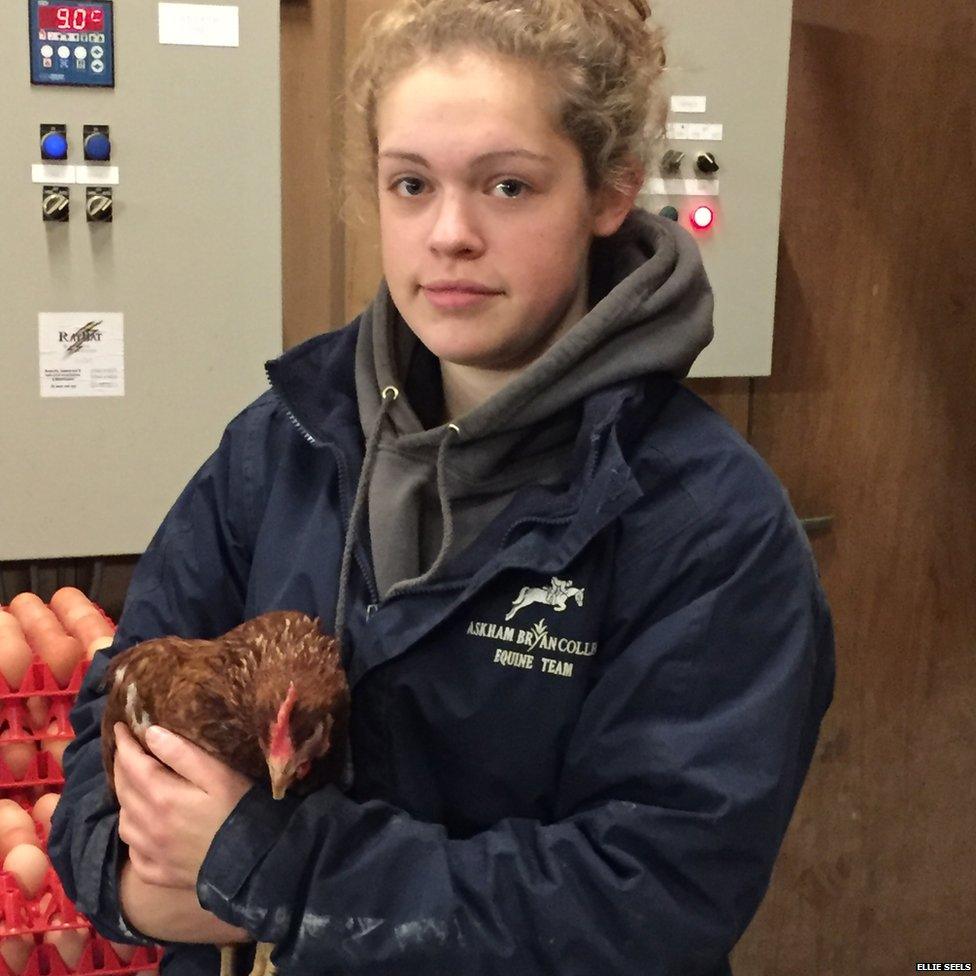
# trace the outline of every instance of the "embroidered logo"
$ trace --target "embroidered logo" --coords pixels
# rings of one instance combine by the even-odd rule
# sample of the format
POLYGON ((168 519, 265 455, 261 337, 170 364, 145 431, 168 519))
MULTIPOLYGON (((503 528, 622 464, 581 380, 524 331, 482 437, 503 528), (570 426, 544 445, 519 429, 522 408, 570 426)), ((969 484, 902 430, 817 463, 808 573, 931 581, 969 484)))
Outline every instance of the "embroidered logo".
MULTIPOLYGON (((551 632, 549 622, 542 618, 528 628, 508 623, 521 609, 537 603, 560 612, 566 610, 570 600, 574 600, 582 608, 585 588, 575 586, 573 581, 552 577, 548 587, 523 587, 515 599, 503 622, 484 620, 470 620, 465 634, 490 642, 494 650, 492 663, 504 667, 534 671, 570 679, 580 658, 589 658, 597 655, 598 643, 551 632)), ((576 624, 585 626, 585 622, 576 619, 576 624)))
POLYGON ((505 617, 506 621, 511 620, 519 610, 536 603, 553 607, 558 612, 563 612, 567 607, 567 601, 574 598, 579 606, 583 606, 584 589, 575 587, 572 581, 567 581, 552 577, 550 585, 546 588, 534 587, 523 587, 519 594, 513 602, 512 607, 505 617))

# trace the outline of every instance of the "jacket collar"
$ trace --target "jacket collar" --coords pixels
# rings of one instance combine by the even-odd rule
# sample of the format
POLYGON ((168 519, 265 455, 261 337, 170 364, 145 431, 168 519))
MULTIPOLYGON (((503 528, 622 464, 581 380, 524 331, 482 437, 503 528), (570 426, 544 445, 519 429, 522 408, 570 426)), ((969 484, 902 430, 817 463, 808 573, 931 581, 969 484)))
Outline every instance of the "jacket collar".
MULTIPOLYGON (((350 680, 354 685, 366 672, 405 651, 504 568, 529 568, 545 573, 555 573, 587 545, 594 536, 643 494, 628 460, 634 442, 675 387, 677 381, 663 373, 610 386, 587 397, 572 459, 573 480, 554 498, 549 488, 524 489, 472 548, 445 564, 445 578, 422 589, 426 592, 449 592, 449 598, 438 601, 437 612, 413 613, 412 601, 420 594, 409 591, 391 599, 384 626, 384 640, 360 648, 351 664, 350 680), (516 529, 534 523, 558 527, 557 538, 540 554, 538 540, 529 533, 517 538, 516 529)), ((265 364, 269 381, 293 423, 312 447, 333 449, 353 479, 362 463, 363 442, 355 393, 354 364, 358 322, 343 329, 315 337, 265 364)), ((361 564, 367 553, 360 545, 356 555, 361 564)))
POLYGON ((317 447, 340 444, 345 450, 350 447, 350 433, 354 443, 361 441, 355 387, 354 364, 358 319, 341 329, 318 335, 290 349, 277 358, 266 362, 265 369, 270 385, 295 424, 308 442, 317 447))

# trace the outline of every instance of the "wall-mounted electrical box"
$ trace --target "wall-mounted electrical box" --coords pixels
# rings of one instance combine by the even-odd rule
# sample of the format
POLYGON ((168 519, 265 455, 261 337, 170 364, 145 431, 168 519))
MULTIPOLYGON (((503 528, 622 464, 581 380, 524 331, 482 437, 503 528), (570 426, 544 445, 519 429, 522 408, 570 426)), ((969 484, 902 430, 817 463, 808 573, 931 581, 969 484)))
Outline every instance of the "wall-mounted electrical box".
POLYGON ((0 76, 7 150, 0 158, 0 371, 0 559, 13 560, 141 553, 181 489, 216 446, 227 422, 267 386, 262 363, 282 351, 279 60, 279 2, 260 0, 241 5, 90 0, 12 0, 0 4, 0 76))
POLYGON ((665 28, 671 108, 667 140, 638 200, 641 207, 676 218, 698 241, 715 294, 715 338, 692 367, 691 377, 770 375, 771 368, 786 105, 792 13, 792 0, 717 0, 707 3, 688 3, 683 0, 655 0, 653 18, 665 28))

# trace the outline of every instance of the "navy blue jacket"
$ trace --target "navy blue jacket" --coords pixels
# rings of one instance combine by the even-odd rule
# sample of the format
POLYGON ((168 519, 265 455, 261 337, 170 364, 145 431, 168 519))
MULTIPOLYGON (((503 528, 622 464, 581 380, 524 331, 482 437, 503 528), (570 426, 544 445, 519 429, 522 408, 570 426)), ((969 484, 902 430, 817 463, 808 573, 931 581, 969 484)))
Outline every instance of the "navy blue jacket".
MULTIPOLYGON (((600 391, 586 399, 569 484, 523 488, 468 548, 449 559, 437 581, 382 601, 377 598, 368 540, 356 541, 347 612, 346 659, 352 690, 354 781, 347 793, 330 786, 307 798, 276 801, 259 785, 244 797, 215 837, 198 879, 198 898, 214 915, 276 945, 280 974, 357 974, 403 976, 718 976, 729 973, 727 956, 758 908, 809 764, 834 684, 833 625, 810 546, 781 485, 765 463, 723 418, 677 380, 660 374, 600 391)), ((263 611, 289 607, 333 622, 342 547, 363 452, 353 376, 355 324, 307 341, 268 365, 273 386, 229 423, 219 446, 180 495, 136 568, 112 649, 96 657, 71 716, 77 735, 66 754, 66 786, 53 825, 49 851, 67 890, 102 932, 118 940, 139 940, 120 914, 116 878, 124 847, 117 838, 117 811, 107 794, 98 741, 104 699, 97 685, 112 654, 159 634, 212 637, 263 611)), ((218 965, 214 947, 172 945, 163 963, 166 976, 214 975, 218 965)))

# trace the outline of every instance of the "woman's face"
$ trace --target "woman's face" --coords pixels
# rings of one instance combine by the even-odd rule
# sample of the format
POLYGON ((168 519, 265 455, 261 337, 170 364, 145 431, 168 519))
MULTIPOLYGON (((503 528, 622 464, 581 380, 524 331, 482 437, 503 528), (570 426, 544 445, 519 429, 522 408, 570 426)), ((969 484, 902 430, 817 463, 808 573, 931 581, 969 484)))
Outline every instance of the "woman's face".
POLYGON ((528 67, 467 51, 455 61, 437 59, 411 70, 385 91, 378 104, 378 193, 383 269, 394 302, 410 328, 431 352, 448 363, 506 371, 529 363, 586 312, 588 252, 593 235, 613 234, 631 206, 618 200, 599 206, 586 190, 582 158, 574 144, 551 127, 545 83, 528 67), (474 282, 493 291, 471 304, 471 295, 441 293, 440 302, 427 285, 461 280, 474 282))

